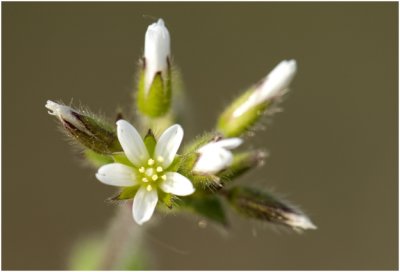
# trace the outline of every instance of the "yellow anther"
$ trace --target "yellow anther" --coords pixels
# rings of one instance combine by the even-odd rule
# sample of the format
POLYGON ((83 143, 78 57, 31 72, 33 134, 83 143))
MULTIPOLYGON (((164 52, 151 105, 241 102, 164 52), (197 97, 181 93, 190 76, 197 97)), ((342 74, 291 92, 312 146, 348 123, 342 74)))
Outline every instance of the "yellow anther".
POLYGON ((157 159, 158 162, 163 162, 164 160, 165 159, 161 156, 158 156, 157 159))
POLYGON ((156 162, 152 159, 149 159, 148 162, 149 167, 150 166, 155 164, 153 163, 156 162))
POLYGON ((139 170, 140 173, 144 173, 145 172, 145 168, 144 167, 140 167, 139 170))
POLYGON ((147 181, 148 183, 148 180, 145 176, 144 178, 143 176, 142 181, 146 183, 147 181))
POLYGON ((151 185, 147 185, 146 189, 147 191, 151 191, 152 190, 152 186, 151 185))
POLYGON ((158 179, 158 175, 153 175, 152 178, 153 181, 156 181, 158 179))
POLYGON ((160 166, 159 165, 156 169, 157 172, 162 172, 163 170, 164 169, 160 166))
POLYGON ((161 179, 165 181, 166 179, 166 175, 164 175, 160 178, 163 178, 161 179))

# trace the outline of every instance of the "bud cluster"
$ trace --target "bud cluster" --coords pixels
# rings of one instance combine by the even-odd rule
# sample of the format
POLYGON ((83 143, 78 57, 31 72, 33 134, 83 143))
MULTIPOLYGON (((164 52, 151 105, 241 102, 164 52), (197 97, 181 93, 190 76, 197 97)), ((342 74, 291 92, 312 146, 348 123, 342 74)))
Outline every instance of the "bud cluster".
POLYGON ((121 118, 112 126, 93 114, 81 111, 49 100, 46 104, 49 114, 56 116, 68 134, 85 148, 85 157, 99 168, 95 176, 101 183, 121 188, 117 196, 112 197, 112 201, 128 201, 132 208, 133 218, 137 224, 141 225, 150 220, 156 209, 162 211, 171 209, 188 210, 225 226, 228 225, 225 208, 221 201, 227 201, 234 210, 245 216, 292 228, 296 230, 316 228, 307 216, 298 209, 271 193, 236 185, 234 181, 249 171, 263 165, 267 153, 256 149, 238 150, 245 149, 245 133, 250 130, 260 121, 262 116, 274 106, 288 90, 290 84, 296 73, 297 67, 295 60, 285 60, 278 64, 267 76, 236 99, 219 116, 215 130, 195 139, 179 151, 184 135, 184 129, 176 122, 177 114, 172 104, 177 105, 176 77, 172 74, 170 35, 163 20, 159 20, 148 27, 145 36, 144 52, 139 69, 139 76, 135 96, 134 110, 137 118, 133 121, 141 126, 136 126, 121 118))

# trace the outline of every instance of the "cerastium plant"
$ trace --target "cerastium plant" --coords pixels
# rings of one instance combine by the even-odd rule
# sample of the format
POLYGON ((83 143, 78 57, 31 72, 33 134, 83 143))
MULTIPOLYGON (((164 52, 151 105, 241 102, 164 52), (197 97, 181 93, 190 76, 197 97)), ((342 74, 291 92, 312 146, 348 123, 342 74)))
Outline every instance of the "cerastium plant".
MULTIPOLYGON (((51 115, 56 116, 63 126, 63 130, 82 146, 86 159, 99 168, 95 176, 100 182, 120 188, 118 194, 109 199, 113 201, 131 203, 133 219, 137 224, 141 225, 150 220, 156 209, 161 212, 188 210, 198 214, 209 220, 223 225, 227 225, 224 201, 237 212, 249 218, 257 219, 288 227, 298 231, 316 228, 307 216, 299 209, 262 188, 253 188, 245 186, 235 185, 234 180, 245 173, 261 165, 265 157, 264 151, 239 149, 246 135, 255 131, 255 127, 259 121, 271 115, 286 92, 296 72, 296 62, 292 60, 282 61, 264 78, 232 102, 219 117, 215 128, 190 141, 186 138, 183 147, 184 129, 175 121, 179 116, 176 105, 179 104, 178 73, 172 62, 170 47, 170 35, 161 18, 148 27, 145 37, 144 57, 140 59, 135 101, 133 109, 137 118, 130 123, 120 115, 116 124, 110 123, 95 114, 51 101, 47 101, 46 107, 51 115)), ((133 220, 128 224, 135 224, 133 220)))

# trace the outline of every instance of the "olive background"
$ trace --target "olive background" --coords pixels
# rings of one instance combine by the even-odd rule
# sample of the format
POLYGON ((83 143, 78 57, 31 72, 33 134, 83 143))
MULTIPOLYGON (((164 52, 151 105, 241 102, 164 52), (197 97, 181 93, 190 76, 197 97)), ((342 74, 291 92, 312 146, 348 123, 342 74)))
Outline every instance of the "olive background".
POLYGON ((244 219, 233 213, 229 214, 231 221, 230 230, 222 231, 211 224, 198 224, 198 218, 185 215, 167 216, 148 232, 145 245, 153 253, 151 269, 397 269, 398 263, 398 142, 398 77, 398 3, 366 3, 172 3, 30 3, 2 2, 2 265, 3 269, 66 269, 70 250, 76 241, 95 231, 103 231, 116 208, 104 202, 115 190, 98 182, 94 176, 96 170, 82 166, 78 153, 58 130, 56 121, 44 108, 47 99, 87 106, 114 119, 116 106, 128 113, 131 109, 137 60, 142 55, 145 29, 158 17, 164 18, 171 35, 174 61, 182 71, 187 97, 187 110, 184 126, 186 140, 214 127, 216 117, 235 96, 263 77, 281 60, 295 58, 298 63, 298 72, 293 82, 291 93, 282 105, 284 111, 274 116, 273 122, 246 143, 245 147, 267 149, 270 154, 265 165, 240 179, 238 183, 274 189, 304 209, 319 228, 301 235, 244 219))

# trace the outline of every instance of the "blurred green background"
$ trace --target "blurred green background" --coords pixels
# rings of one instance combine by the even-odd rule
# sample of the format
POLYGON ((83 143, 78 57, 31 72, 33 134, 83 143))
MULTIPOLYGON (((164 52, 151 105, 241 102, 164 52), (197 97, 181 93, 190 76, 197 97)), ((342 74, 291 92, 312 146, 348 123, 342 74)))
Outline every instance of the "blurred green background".
POLYGON ((270 154, 265 166, 242 178, 239 182, 273 188, 304 208, 320 229, 300 235, 284 231, 275 231, 258 222, 248 222, 231 213, 232 224, 229 231, 222 232, 211 225, 200 229, 197 220, 187 216, 168 216, 146 236, 147 246, 153 253, 152 269, 396 269, 398 262, 397 106, 398 98, 398 3, 390 3, 47 3, 6 3, 2 2, 2 129, 3 133, 2 220, 2 253, 3 269, 66 269, 70 249, 78 239, 106 227, 116 208, 103 202, 115 190, 99 183, 94 176, 95 170, 82 166, 77 154, 57 129, 55 119, 48 115, 44 106, 47 99, 82 104, 113 117, 117 105, 128 113, 137 61, 142 54, 146 27, 154 21, 148 17, 164 18, 171 34, 174 60, 183 72, 190 112, 184 125, 186 140, 213 127, 217 115, 235 95, 263 77, 282 59, 297 59, 299 71, 292 85, 292 92, 283 104, 284 112, 277 115, 266 131, 259 132, 247 146, 266 147, 270 154))

